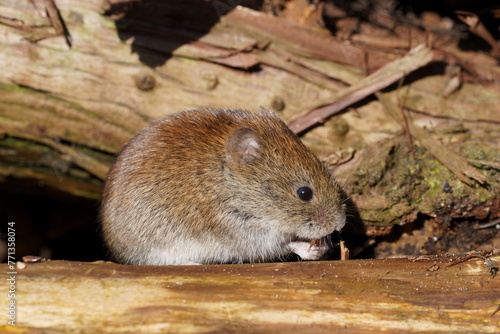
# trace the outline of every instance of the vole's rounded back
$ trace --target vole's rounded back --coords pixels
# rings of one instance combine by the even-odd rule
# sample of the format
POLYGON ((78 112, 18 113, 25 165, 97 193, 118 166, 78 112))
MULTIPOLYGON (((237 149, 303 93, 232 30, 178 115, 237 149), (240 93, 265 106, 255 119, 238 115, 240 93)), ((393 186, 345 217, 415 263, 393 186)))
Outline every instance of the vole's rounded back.
POLYGON ((201 109, 181 112, 155 123, 141 132, 123 148, 108 176, 102 200, 101 217, 104 238, 113 256, 120 262, 134 264, 162 265, 167 264, 260 262, 277 259, 291 252, 297 253, 304 258, 318 258, 321 254, 311 254, 311 246, 304 248, 312 239, 321 239, 344 226, 345 216, 339 189, 331 173, 273 112, 262 109, 257 112, 201 109))

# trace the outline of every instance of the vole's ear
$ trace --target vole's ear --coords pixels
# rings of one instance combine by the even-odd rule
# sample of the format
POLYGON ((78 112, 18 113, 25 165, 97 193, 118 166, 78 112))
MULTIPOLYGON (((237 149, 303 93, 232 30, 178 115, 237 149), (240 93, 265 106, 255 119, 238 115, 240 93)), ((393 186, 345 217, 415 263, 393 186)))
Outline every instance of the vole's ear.
POLYGON ((234 130, 230 133, 226 141, 225 145, 228 159, 241 163, 249 163, 253 161, 259 157, 262 153, 262 148, 259 139, 260 139, 258 133, 254 129, 246 127, 242 127, 234 130))

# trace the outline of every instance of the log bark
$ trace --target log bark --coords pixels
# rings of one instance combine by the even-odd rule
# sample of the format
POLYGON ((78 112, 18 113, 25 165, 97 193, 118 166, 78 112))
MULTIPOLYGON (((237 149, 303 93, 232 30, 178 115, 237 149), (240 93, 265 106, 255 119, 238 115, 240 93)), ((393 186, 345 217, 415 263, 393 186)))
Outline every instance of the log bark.
MULTIPOLYGON (((500 68, 494 58, 484 54, 465 52, 451 46, 427 49, 430 65, 423 67, 426 62, 407 71, 398 65, 410 48, 403 49, 399 40, 399 54, 337 39, 323 30, 314 29, 243 7, 232 7, 221 1, 136 1, 118 0, 40 1, 21 0, 0 3, 0 149, 0 175, 3 187, 11 187, 23 182, 54 188, 73 195, 98 199, 106 173, 122 145, 149 122, 180 110, 200 106, 257 108, 261 106, 273 108, 293 127, 305 120, 308 126, 295 128, 299 132, 313 126, 302 138, 322 158, 337 166, 336 175, 355 204, 355 215, 365 223, 356 232, 382 228, 412 221, 419 213, 434 217, 494 220, 500 216, 499 142, 500 106, 500 87, 494 82, 500 78, 500 68), (380 86, 370 81, 383 67, 398 74, 380 86), (402 77, 406 79, 388 88, 378 101, 364 97, 402 77), (342 116, 313 118, 317 110, 343 111, 342 116), (462 71, 446 77, 442 71, 455 66, 462 71), (460 86, 449 94, 449 82, 460 80, 460 86)), ((422 44, 424 37, 415 33, 408 46, 422 44)))
MULTIPOLYGON (((24 269, 10 269, 5 265, 0 265, 2 281, 14 276, 17 308, 16 331, 52 333, 68 332, 91 333, 165 333, 222 333, 335 333, 340 332, 357 333, 374 332, 394 333, 409 332, 498 333, 500 326, 500 304, 500 291, 499 276, 493 276, 484 259, 462 255, 391 259, 231 265, 144 267, 119 265, 111 263, 89 263, 58 261, 28 263, 24 269)), ((1 305, 8 305, 7 293, 1 293, 1 305)), ((2 329, 7 332, 13 332, 13 328, 6 325, 2 329)), ((499 256, 489 258, 489 262, 500 260, 499 256)))

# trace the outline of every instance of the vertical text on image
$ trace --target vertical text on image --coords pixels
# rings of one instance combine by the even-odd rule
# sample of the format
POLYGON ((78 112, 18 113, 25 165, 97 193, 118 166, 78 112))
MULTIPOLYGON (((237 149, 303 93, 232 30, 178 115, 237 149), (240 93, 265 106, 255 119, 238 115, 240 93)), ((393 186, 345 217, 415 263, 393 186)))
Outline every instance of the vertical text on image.
POLYGON ((15 222, 8 222, 7 233, 7 263, 8 267, 7 278, 9 288, 8 291, 8 301, 7 312, 8 324, 12 326, 16 325, 17 314, 16 283, 16 274, 17 276, 16 267, 15 255, 16 243, 16 237, 15 222))

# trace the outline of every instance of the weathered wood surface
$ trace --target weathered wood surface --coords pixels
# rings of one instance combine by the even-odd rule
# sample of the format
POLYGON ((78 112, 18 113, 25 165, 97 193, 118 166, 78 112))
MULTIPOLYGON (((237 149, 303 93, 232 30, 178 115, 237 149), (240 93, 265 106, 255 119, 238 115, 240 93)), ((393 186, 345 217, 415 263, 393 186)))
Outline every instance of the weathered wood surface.
MULTIPOLYGON (((323 30, 312 29, 243 7, 217 9, 215 2, 195 0, 156 1, 100 0, 59 0, 55 2, 65 27, 56 29, 46 7, 50 1, 0 1, 0 180, 4 188, 26 183, 57 189, 70 194, 95 199, 99 198, 103 180, 121 146, 149 122, 182 109, 200 106, 241 107, 254 110, 260 106, 272 107, 292 126, 310 112, 339 103, 338 99, 367 89, 367 77, 386 65, 400 78, 404 69, 390 68, 410 50, 401 45, 416 46, 426 41, 420 33, 414 31, 412 41, 398 41, 398 49, 385 51, 339 40, 323 30)), ((434 60, 425 70, 411 74, 416 68, 408 69, 409 80, 385 92, 385 102, 365 100, 354 109, 305 134, 302 139, 319 155, 340 166, 335 173, 356 206, 366 226, 384 227, 413 220, 419 212, 434 217, 470 218, 490 221, 499 217, 500 105, 500 68, 494 58, 484 54, 463 51, 446 45, 426 54, 434 60), (404 110, 410 124, 405 135, 401 119, 389 116, 388 105, 404 110), (451 93, 444 94, 450 83, 458 81, 460 85, 451 93), (413 138, 415 150, 411 152, 406 137, 413 138), (458 69, 458 74, 442 74, 450 68, 458 69)), ((351 106, 359 97, 340 107, 351 106)))
MULTIPOLYGON (((403 332, 424 333, 450 332, 457 333, 498 333, 500 329, 500 312, 493 314, 500 305, 500 276, 493 277, 482 259, 472 259, 450 266, 459 256, 444 256, 405 259, 365 260, 229 265, 144 267, 119 265, 110 263, 90 263, 55 261, 28 264, 24 270, 17 269, 16 281, 17 297, 17 327, 1 327, 2 332, 57 333, 263 333, 357 333, 376 332, 399 333, 403 332)), ((7 265, 1 265, 1 279, 5 282, 8 270, 7 265)), ((7 293, 1 293, 1 304, 6 305, 7 293)), ((500 260, 498 256, 490 260, 500 260)))

